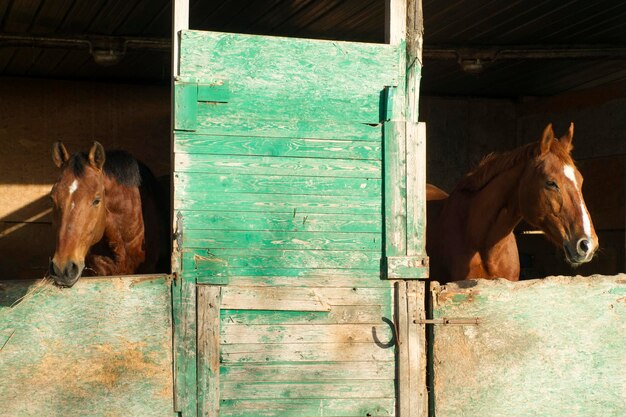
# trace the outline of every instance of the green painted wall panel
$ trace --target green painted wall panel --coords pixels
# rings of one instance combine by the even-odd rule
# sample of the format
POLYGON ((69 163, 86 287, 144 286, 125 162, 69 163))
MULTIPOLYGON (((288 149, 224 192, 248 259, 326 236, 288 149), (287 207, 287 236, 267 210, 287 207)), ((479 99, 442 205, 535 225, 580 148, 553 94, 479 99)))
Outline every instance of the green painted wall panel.
POLYGON ((181 38, 181 76, 185 78, 196 78, 200 80, 228 79, 231 96, 228 103, 211 107, 209 111, 224 115, 266 115, 268 119, 327 120, 353 120, 365 123, 379 123, 380 93, 384 85, 395 85, 400 81, 399 58, 399 48, 390 45, 306 40, 297 39, 194 31, 183 31, 181 38))
POLYGON ((230 248, 253 249, 298 250, 358 251, 381 251, 381 236, 376 233, 336 233, 332 232, 318 233, 305 232, 249 231, 213 231, 209 234, 204 230, 186 230, 183 241, 186 248, 228 249, 230 248))
POLYGON ((172 343, 172 330, 170 304, 170 284, 168 278, 143 276, 99 279, 80 279, 72 289, 54 287, 50 281, 5 281, 0 284, 0 393, 2 408, 0 414, 8 416, 114 416, 123 415, 146 416, 168 416, 173 414, 172 343))
POLYGON ((293 210, 288 210, 281 212, 221 212, 181 210, 186 230, 223 230, 276 231, 341 232, 370 233, 380 233, 382 228, 382 217, 377 215, 357 216, 350 214, 325 214, 300 211, 294 216, 293 210))
POLYGON ((317 417, 321 416, 330 417, 357 417, 361 416, 382 417, 395 415, 395 399, 390 399, 283 399, 279 400, 226 400, 221 403, 220 416, 227 417, 317 417))
POLYGON ((381 161, 311 158, 273 157, 239 155, 181 154, 183 153, 176 153, 174 163, 174 169, 178 172, 200 172, 224 174, 282 175, 289 176, 296 174, 300 176, 309 176, 359 178, 381 178, 381 161))
POLYGON ((433 290, 434 317, 465 318, 480 317, 478 326, 434 326, 434 400, 436 417, 450 417, 462 415, 468 417, 533 416, 573 417, 626 416, 626 289, 626 274, 612 277, 551 277, 546 279, 518 282, 478 280, 437 287, 433 290))
POLYGON ((189 196, 194 195, 202 196, 208 193, 230 193, 289 194, 295 194, 304 196, 310 195, 373 197, 379 198, 381 194, 381 180, 371 178, 337 178, 333 177, 264 175, 242 174, 221 174, 189 173, 177 172, 174 177, 174 185, 181 195, 189 196))
POLYGON ((233 136, 181 133, 176 135, 174 151, 178 153, 204 153, 224 155, 236 154, 240 155, 279 156, 317 158, 357 159, 382 160, 381 143, 378 136, 371 141, 356 141, 332 139, 319 139, 268 137, 233 136))

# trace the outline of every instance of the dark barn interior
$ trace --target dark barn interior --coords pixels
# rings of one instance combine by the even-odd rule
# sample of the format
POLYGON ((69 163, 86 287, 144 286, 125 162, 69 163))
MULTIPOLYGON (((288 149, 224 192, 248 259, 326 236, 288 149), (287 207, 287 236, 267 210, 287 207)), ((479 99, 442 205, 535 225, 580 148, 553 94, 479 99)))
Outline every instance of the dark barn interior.
MULTIPOLYGON (((571 120, 575 123, 574 156, 585 179, 584 194, 600 240, 601 250, 594 261, 576 270, 566 264, 559 249, 546 242, 544 237, 522 227, 517 234, 525 278, 559 274, 613 274, 625 271, 626 125, 626 3, 610 1, 556 1, 464 2, 460 0, 423 0, 425 30, 419 118, 427 123, 428 145, 427 180, 448 190, 486 153, 509 149, 537 139, 546 123, 553 122, 557 133, 564 132, 571 120)), ((0 279, 38 278, 44 275, 54 246, 47 193, 57 174, 49 156, 52 142, 62 139, 71 150, 85 149, 96 139, 108 148, 124 148, 146 162, 158 176, 170 173, 170 120, 171 2, 156 0, 0 0, 0 138, 4 147, 0 161, 0 279)), ((368 42, 385 42, 385 0, 228 0, 190 1, 190 28, 194 29, 368 42)))

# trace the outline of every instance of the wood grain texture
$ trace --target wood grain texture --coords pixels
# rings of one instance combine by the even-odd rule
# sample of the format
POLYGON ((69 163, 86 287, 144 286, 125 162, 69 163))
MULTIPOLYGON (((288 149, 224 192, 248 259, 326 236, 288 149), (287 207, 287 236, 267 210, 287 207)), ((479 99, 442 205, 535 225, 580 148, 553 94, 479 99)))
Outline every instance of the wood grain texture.
POLYGON ((317 158, 333 158, 381 160, 382 152, 379 137, 373 137, 371 141, 359 140, 318 139, 300 138, 238 136, 232 135, 219 135, 191 134, 182 132, 177 134, 174 152, 181 153, 206 153, 223 155, 236 154, 267 156, 279 156, 317 158))
POLYGON ((317 417, 321 416, 338 417, 359 417, 364 416, 379 417, 394 416, 394 400, 373 398, 355 399, 300 399, 246 400, 226 400, 222 402, 222 417, 317 417))
POLYGON ((458 410, 463 410, 463 415, 484 417, 510 415, 522 417, 544 415, 559 417, 623 416, 626 411, 625 383, 626 379, 626 354, 624 348, 626 337, 626 274, 617 276, 557 277, 513 283, 503 280, 482 280, 465 282, 462 286, 455 284, 433 287, 434 317, 480 317, 478 326, 435 326, 434 353, 434 377, 435 412, 438 417, 458 416, 458 410))
POLYGON ((170 281, 162 276, 132 276, 101 279, 80 279, 72 289, 54 287, 50 282, 34 281, 13 281, 0 284, 0 394, 3 415, 13 416, 122 415, 165 416, 173 413, 172 394, 170 281))
POLYGON ((220 393, 220 365, 219 361, 220 347, 220 325, 221 287, 201 285, 197 287, 197 309, 198 313, 197 336, 197 355, 198 363, 197 367, 198 379, 198 416, 219 417, 220 393))

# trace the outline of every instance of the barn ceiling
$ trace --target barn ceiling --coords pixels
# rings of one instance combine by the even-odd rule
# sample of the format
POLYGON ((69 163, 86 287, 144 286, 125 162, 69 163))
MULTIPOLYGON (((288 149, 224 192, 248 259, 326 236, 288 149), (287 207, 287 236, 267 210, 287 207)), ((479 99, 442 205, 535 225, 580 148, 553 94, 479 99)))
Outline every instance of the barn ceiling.
MULTIPOLYGON (((424 61, 422 92, 433 95, 464 95, 498 97, 514 97, 526 95, 546 96, 603 85, 626 83, 626 2, 617 1, 559 0, 481 0, 423 0, 425 22, 424 61)), ((171 6, 169 0, 0 0, 0 75, 105 80, 167 84, 169 80, 169 49, 171 6), (111 55, 110 49, 119 53, 111 55)), ((196 29, 373 42, 384 42, 385 0, 190 0, 190 27, 196 29)))

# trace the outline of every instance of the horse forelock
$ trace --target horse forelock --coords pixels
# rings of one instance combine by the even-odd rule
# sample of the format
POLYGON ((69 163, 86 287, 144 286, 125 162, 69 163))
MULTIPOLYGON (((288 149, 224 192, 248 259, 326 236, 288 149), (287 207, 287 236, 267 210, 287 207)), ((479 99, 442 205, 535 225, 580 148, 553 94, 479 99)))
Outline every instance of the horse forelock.
MULTIPOLYGON (((128 187, 140 186, 142 182, 142 177, 138 161, 125 151, 115 150, 106 152, 106 158, 104 166, 104 174, 114 179, 119 183, 128 187)), ((84 152, 80 152, 72 155, 66 166, 76 178, 82 178, 85 172, 86 165, 89 165, 88 154, 84 152)))

